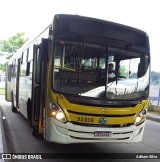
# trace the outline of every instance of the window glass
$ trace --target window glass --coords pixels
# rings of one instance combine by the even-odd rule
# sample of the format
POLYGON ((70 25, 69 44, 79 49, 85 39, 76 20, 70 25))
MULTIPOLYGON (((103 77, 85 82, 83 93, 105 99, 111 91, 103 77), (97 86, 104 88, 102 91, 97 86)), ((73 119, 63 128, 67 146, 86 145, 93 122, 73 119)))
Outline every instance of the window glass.
POLYGON ((36 77, 35 80, 36 78, 36 83, 40 83, 40 67, 41 69, 40 64, 40 50, 41 49, 37 48, 36 53, 36 62, 35 60, 36 66, 36 77))
POLYGON ((124 52, 122 53, 116 49, 111 51, 107 51, 104 47, 97 44, 81 44, 74 42, 68 41, 64 42, 60 41, 56 43, 56 48, 54 58, 53 89, 62 93, 72 94, 73 95, 87 97, 93 97, 99 99, 120 100, 131 100, 142 97, 142 98, 148 96, 149 74, 149 59, 148 55, 138 53, 134 53, 128 54, 128 52, 124 52))
POLYGON ((27 51, 26 49, 23 53, 23 63, 26 63, 27 61, 27 51))
POLYGON ((28 61, 32 60, 33 58, 33 45, 31 45, 28 50, 29 50, 28 53, 28 61))
POLYGON ((21 64, 21 74, 20 75, 21 77, 26 76, 26 66, 27 68, 26 62, 25 64, 21 64))

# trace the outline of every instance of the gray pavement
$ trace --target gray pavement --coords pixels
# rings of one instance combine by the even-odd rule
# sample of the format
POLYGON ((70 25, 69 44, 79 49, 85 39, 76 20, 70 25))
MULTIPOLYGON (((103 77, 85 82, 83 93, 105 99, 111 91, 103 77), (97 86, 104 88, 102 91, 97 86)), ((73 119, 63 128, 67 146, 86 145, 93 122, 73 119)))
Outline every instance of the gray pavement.
MULTIPOLYGON (((0 154, 4 152, 3 149, 3 145, 2 132, 3 129, 2 120, 1 107, 0 108, 0 154)), ((4 160, 0 159, 0 162, 4 162, 4 160)))
POLYGON ((158 113, 147 112, 147 119, 150 120, 158 122, 160 122, 160 112, 158 113))
MULTIPOLYGON (((0 154, 4 152, 3 143, 3 138, 2 134, 3 130, 3 124, 2 126, 3 122, 3 117, 1 111, 1 105, 2 105, 6 106, 4 105, 9 104, 5 101, 4 96, 5 95, 0 95, 0 154)), ((147 120, 151 120, 156 122, 160 122, 160 113, 158 114, 159 113, 154 113, 148 112, 147 115, 147 120)), ((0 162, 4 162, 4 160, 0 159, 0 162)))

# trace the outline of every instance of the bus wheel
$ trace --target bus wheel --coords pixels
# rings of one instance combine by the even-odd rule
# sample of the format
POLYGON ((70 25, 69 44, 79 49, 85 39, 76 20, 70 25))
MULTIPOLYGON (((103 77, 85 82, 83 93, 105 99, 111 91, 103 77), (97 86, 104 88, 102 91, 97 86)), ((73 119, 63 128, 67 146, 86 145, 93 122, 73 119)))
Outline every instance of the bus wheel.
POLYGON ((41 138, 41 135, 39 134, 37 129, 35 128, 33 128, 32 133, 33 136, 37 138, 41 138))
POLYGON ((11 93, 11 100, 12 98, 11 104, 12 112, 17 113, 18 112, 16 106, 15 108, 14 103, 13 90, 11 93))

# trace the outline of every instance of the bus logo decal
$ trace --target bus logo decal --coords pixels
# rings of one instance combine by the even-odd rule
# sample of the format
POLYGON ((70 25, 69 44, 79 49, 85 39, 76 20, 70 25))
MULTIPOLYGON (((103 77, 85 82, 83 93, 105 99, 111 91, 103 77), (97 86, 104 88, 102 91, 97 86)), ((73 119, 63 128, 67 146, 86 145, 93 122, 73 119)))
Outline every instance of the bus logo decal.
POLYGON ((99 121, 100 124, 106 124, 107 123, 107 119, 105 118, 100 118, 99 121))

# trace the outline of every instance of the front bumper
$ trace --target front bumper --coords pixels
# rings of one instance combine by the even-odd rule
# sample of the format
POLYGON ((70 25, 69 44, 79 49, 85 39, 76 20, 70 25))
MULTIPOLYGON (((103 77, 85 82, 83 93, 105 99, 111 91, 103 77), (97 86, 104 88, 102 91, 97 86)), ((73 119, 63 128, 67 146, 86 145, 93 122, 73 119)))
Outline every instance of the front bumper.
POLYGON ((65 124, 58 121, 53 118, 49 118, 48 116, 46 123, 46 131, 45 137, 47 141, 59 143, 85 143, 107 142, 118 142, 129 143, 140 142, 142 139, 144 130, 145 122, 144 122, 138 126, 132 125, 133 126, 121 127, 113 127, 115 128, 107 127, 100 127, 82 126, 78 125, 70 123, 70 122, 65 123, 65 124), (99 131, 103 132, 112 132, 112 135, 109 137, 95 137, 94 133, 99 131))

